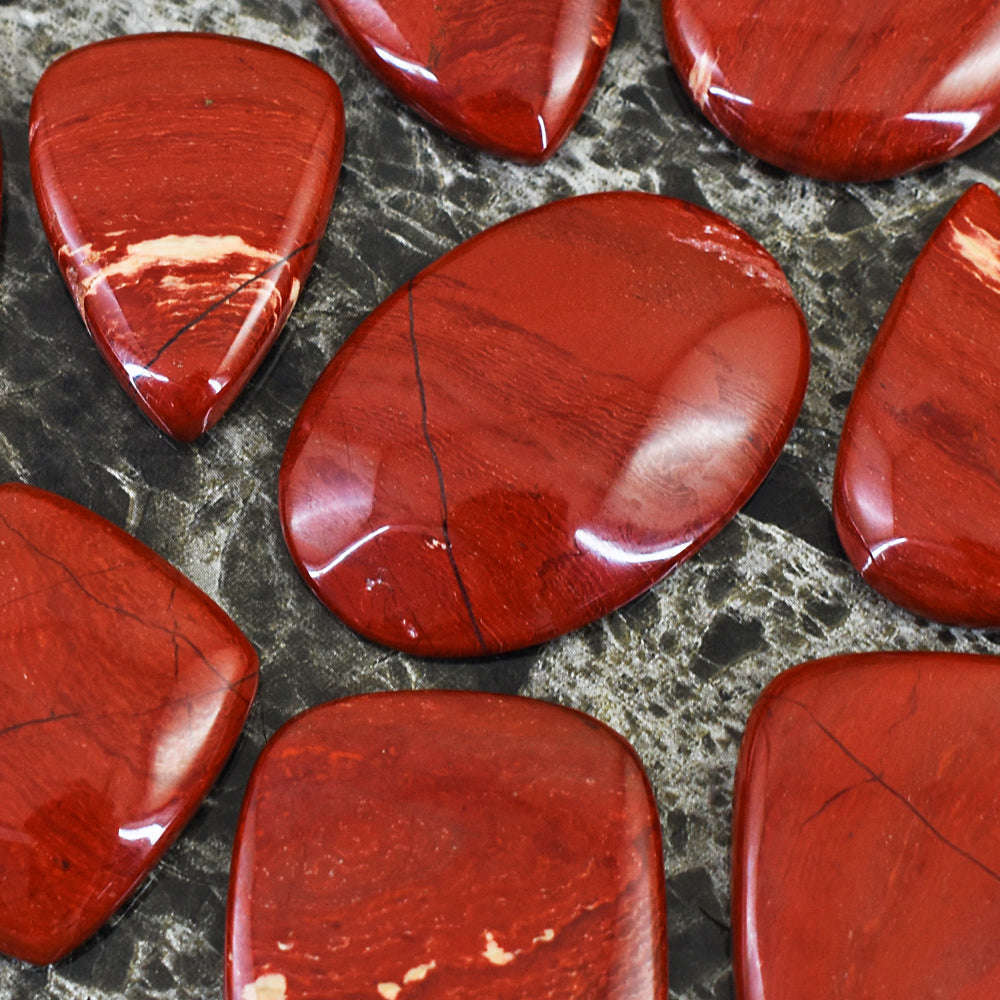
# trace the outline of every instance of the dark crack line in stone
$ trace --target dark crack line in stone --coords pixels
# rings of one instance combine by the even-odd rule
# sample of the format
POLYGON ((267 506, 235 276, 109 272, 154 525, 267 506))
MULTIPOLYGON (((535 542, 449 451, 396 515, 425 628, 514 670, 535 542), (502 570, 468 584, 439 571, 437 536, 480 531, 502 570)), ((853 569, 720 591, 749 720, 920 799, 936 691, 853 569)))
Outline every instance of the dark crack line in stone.
MULTIPOLYGON (((179 679, 180 669, 180 650, 177 635, 179 631, 179 627, 175 613, 173 619, 175 632, 172 636, 173 653, 174 675, 175 680, 179 679)), ((173 612, 173 607, 177 589, 176 583, 172 588, 168 604, 168 608, 173 612)))
MULTIPOLYGON (((38 589, 17 594, 16 596, 0 603, 0 611, 16 603, 44 594, 48 593, 74 581, 67 580, 47 585, 38 589)), ((139 564, 139 559, 118 564, 100 570, 96 570, 83 574, 80 579, 113 573, 139 564)))
POLYGON ((156 364, 167 350, 184 334, 218 309, 247 287, 266 276, 272 271, 288 262, 302 252, 318 244, 319 239, 315 239, 296 248, 287 255, 275 261, 266 268, 248 278, 224 296, 215 301, 202 312, 178 329, 156 352, 151 359, 144 363, 146 368, 150 367, 156 364))
MULTIPOLYGON (((200 699, 213 697, 224 690, 231 690, 230 685, 224 683, 222 687, 184 694, 138 710, 111 711, 89 714, 83 710, 78 710, 31 719, 11 724, 0 729, 0 737, 8 735, 25 728, 74 719, 86 720, 88 724, 99 723, 122 717, 136 718, 161 714, 165 711, 181 704, 187 705, 189 709, 192 703, 200 699)), ((237 679, 232 686, 237 687, 258 676, 258 671, 254 670, 237 679)), ((130 760, 126 755, 117 754, 122 760, 130 760)))
POLYGON ((73 711, 64 713, 46 716, 15 723, 0 729, 0 737, 4 736, 28 727, 41 725, 73 718, 79 718, 84 714, 80 711, 73 711))
POLYGON ((34 543, 22 532, 13 526, 0 514, 0 519, 10 532, 20 538, 25 545, 38 556, 60 567, 67 575, 75 586, 88 597, 102 607, 149 627, 164 631, 170 631, 153 625, 134 613, 126 609, 108 602, 91 592, 84 584, 81 578, 68 567, 63 561, 40 548, 34 543))
POLYGON ((802 828, 817 818, 822 814, 835 802, 848 793, 867 784, 871 783, 876 779, 869 777, 850 785, 836 792, 827 798, 819 808, 817 809, 800 824, 802 828))
POLYGON ((798 707, 805 712, 814 724, 857 766, 867 773, 873 781, 904 805, 906 809, 944 845, 977 867, 993 880, 1000 883, 1000 872, 996 871, 949 839, 918 809, 900 792, 888 783, 878 774, 853 753, 838 737, 821 722, 805 704, 780 695, 777 700, 785 701, 798 707))
POLYGON ((430 435, 426 391, 422 376, 415 332, 415 322, 413 296, 413 278, 407 284, 409 327, 409 335, 421 408, 422 433, 436 472, 442 509, 441 527, 447 556, 474 633, 481 650, 485 653, 489 651, 478 624, 469 595, 455 558, 448 522, 448 503, 443 471, 440 461, 430 435))
POLYGON ((170 630, 147 622, 142 622, 148 627, 159 630, 171 636, 175 641, 179 637, 192 651, 208 670, 234 694, 243 701, 247 701, 246 697, 236 689, 241 681, 230 682, 208 658, 202 650, 190 638, 179 631, 170 630))
POLYGON ((208 659, 200 648, 186 635, 149 621, 121 606, 107 602, 89 590, 82 581, 63 561, 39 548, 22 532, 13 526, 4 516, 0 514, 0 521, 32 551, 40 557, 60 567, 83 594, 100 606, 114 613, 131 620, 142 626, 169 636, 175 644, 178 638, 184 641, 208 670, 240 699, 246 701, 245 695, 236 690, 236 685, 229 682, 208 659))

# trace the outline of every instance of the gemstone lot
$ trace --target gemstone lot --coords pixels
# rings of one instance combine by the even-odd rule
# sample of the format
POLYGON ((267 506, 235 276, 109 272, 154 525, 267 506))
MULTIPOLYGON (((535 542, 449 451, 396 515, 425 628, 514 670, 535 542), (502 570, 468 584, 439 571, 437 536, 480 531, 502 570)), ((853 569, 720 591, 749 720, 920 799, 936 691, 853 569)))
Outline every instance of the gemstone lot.
POLYGON ((991 633, 939 628, 895 608, 862 583, 837 547, 829 509, 836 444, 849 394, 882 316, 920 249, 952 202, 976 179, 1000 186, 997 138, 942 167, 883 186, 839 187, 783 175, 753 160, 716 132, 690 105, 666 65, 657 5, 625 4, 605 73, 577 128, 542 171, 479 155, 429 128, 373 81, 318 8, 242 1, 66 6, 25 0, 0 12, 12 38, 9 69, 0 75, 0 126, 5 146, 3 260, 0 272, 0 462, 5 478, 22 477, 84 503, 134 531, 224 605, 262 651, 262 689, 243 744, 209 800, 143 893, 105 935, 51 972, 0 960, 0 989, 15 997, 198 1000, 219 995, 229 848, 249 771, 264 740, 293 713, 341 694, 417 686, 489 687, 554 699, 598 715, 637 745, 662 805, 671 923, 671 990, 681 1000, 727 997, 727 861, 730 800, 738 740, 754 697, 779 669, 828 653, 890 646, 994 651, 991 633), (610 618, 543 647, 490 665, 411 660, 358 640, 307 592, 282 543, 273 497, 278 465, 297 411, 336 347, 376 305, 428 263, 486 226, 557 197, 624 186, 684 197, 731 217, 780 260, 806 313, 813 339, 813 367, 803 412, 769 481, 731 525, 667 582, 610 618), (343 89, 349 133, 333 221, 280 345, 223 421, 195 446, 178 450, 139 418, 90 343, 51 259, 30 193, 25 125, 31 92, 46 64, 71 47, 124 31, 189 30, 193 25, 283 46, 318 61, 343 89))

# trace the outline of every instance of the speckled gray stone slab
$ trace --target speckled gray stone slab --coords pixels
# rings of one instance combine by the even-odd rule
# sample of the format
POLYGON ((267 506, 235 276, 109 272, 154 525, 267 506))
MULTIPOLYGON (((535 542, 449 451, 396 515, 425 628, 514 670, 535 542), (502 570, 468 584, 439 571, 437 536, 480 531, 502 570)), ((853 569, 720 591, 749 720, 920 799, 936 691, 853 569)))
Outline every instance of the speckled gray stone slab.
POLYGON ((741 731, 754 698, 775 673, 804 659, 856 650, 925 648, 996 652, 1000 635, 935 627, 894 608, 864 585, 846 561, 833 532, 829 497, 839 431, 856 375, 888 303, 921 246, 954 199, 975 180, 998 186, 1000 139, 992 139, 957 161, 904 180, 868 186, 837 186, 785 175, 744 155, 714 132, 686 100, 666 61, 656 0, 624 0, 619 30, 593 101, 563 149, 544 167, 521 167, 470 151, 421 122, 364 71, 311 0, 153 0, 148 3, 0 2, 0 121, 6 153, 0 278, 0 475, 60 492, 122 525, 174 563, 227 609, 261 651, 261 693, 234 758, 204 806, 132 902, 82 951, 52 968, 36 968, 0 958, 0 997, 81 1000, 204 1000, 221 996, 225 903, 230 849, 244 786, 261 745, 288 716, 329 698, 381 689, 458 687, 526 694, 592 712, 634 742, 652 778, 664 820, 673 998, 731 997, 727 888, 731 784, 741 731), (774 472, 742 514, 695 558, 625 610, 543 648, 493 662, 445 663, 414 660, 359 640, 317 603, 296 574, 281 539, 275 502, 278 465, 294 416, 326 363, 364 314, 434 258, 493 222, 558 197, 612 188, 636 188, 682 197, 723 213, 765 244, 784 266, 807 315, 813 339, 813 371, 802 415, 774 472), (61 282, 36 214, 27 168, 27 117, 32 88, 46 65, 68 49, 112 35, 170 29, 226 32, 285 47, 320 64, 341 84, 347 111, 347 146, 337 202, 311 279, 278 345, 241 399, 211 434, 192 447, 173 444, 142 419, 97 354, 61 282))

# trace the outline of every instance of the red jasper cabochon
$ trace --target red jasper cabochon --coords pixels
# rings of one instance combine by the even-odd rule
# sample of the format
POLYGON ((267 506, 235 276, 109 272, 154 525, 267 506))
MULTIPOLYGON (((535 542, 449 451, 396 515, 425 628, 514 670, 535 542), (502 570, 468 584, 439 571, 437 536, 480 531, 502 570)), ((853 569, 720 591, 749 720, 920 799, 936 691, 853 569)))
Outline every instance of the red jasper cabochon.
POLYGON ((1000 199, 989 188, 977 184, 958 201, 930 239, 893 302, 859 378, 845 422, 835 477, 834 514, 842 544, 865 579, 891 600, 920 615, 950 623, 978 626, 1000 625, 1000 437, 994 416, 1000 406, 1000 359, 995 348, 1000 321, 1000 199))
POLYGON ((546 159, 562 142, 576 122, 590 96, 612 41, 620 0, 319 0, 320 4, 365 62, 393 91, 431 121, 462 140, 497 154, 531 162, 546 159))
POLYGON ((1000 810, 996 776, 1000 767, 1000 658, 938 653, 882 653, 845 656, 809 663, 782 674, 764 691, 751 716, 740 753, 734 805, 733 870, 734 971, 737 996, 744 1000, 801 1000, 805 997, 838 998, 993 1000, 1000 995, 1000 810))
POLYGON ((78 49, 55 62, 41 78, 32 101, 30 156, 35 193, 44 226, 66 283, 98 347, 124 387, 157 426, 181 440, 192 440, 218 420, 256 369, 286 321, 308 273, 331 208, 343 149, 343 108, 337 86, 324 71, 289 52, 239 39, 193 33, 121 37, 78 49))
POLYGON ((667 1000, 665 906, 659 825, 653 796, 635 752, 617 734, 590 717, 543 702, 473 693, 437 691, 367 695, 317 707, 285 725, 264 749, 249 784, 234 852, 229 902, 226 996, 230 1000, 326 1000, 351 997, 393 1000, 427 997, 473 1000, 590 1000, 667 1000))
POLYGON ((85 941, 110 917, 165 851, 201 801, 235 744, 257 687, 257 655, 231 620, 183 576, 131 536, 91 512, 57 496, 26 486, 0 485, 0 601, 4 620, 0 649, 0 952, 38 964, 55 961, 85 941))
POLYGON ((827 0, 821 3, 798 0, 662 0, 666 37, 673 65, 695 103, 720 130, 749 152, 784 169, 833 180, 869 181, 887 178, 951 158, 991 135, 1000 125, 1000 7, 992 0, 882 0, 827 0))
POLYGON ((564 200, 513 218, 457 247, 394 294, 359 327, 316 384, 291 435, 280 476, 280 509, 290 553, 318 596, 353 628, 388 645, 423 655, 458 656, 490 654, 534 644, 589 622, 639 595, 718 531, 760 483, 785 441, 802 399, 808 371, 808 342, 802 315, 777 264, 760 246, 724 218, 673 199, 638 193, 608 193, 564 200))

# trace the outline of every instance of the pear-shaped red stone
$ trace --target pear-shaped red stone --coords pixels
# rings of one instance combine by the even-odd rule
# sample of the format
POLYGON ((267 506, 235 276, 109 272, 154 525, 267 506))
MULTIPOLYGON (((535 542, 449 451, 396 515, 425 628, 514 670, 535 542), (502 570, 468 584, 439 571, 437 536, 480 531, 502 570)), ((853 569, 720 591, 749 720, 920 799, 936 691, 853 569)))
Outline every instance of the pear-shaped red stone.
POLYGON ((343 108, 337 87, 325 72, 289 52, 243 40, 212 35, 163 34, 117 38, 73 51, 50 66, 37 86, 31 109, 30 164, 41 217, 61 271, 93 338, 123 386, 158 427, 181 440, 193 439, 220 418, 258 366, 287 319, 311 265, 331 208, 343 147, 343 108))
POLYGON ((0 647, 0 952, 36 963, 51 963, 81 944, 105 922, 155 864, 196 809, 236 742, 257 686, 257 655, 231 620, 183 576, 131 536, 91 512, 57 496, 21 484, 0 485, 0 605, 4 610, 0 647))
POLYGON ((743 1000, 799 1000, 813 998, 993 1000, 1000 995, 1000 806, 996 778, 1000 764, 1000 658, 938 653, 880 653, 838 657, 806 664, 781 674, 763 693, 752 714, 743 740, 736 780, 733 841, 733 915, 735 995, 743 1000))
POLYGON ((291 436, 281 472, 280 507, 287 540, 295 561, 321 599, 355 629, 386 644, 424 655, 457 656, 493 653, 531 645, 597 618, 641 593, 714 534, 752 493, 778 455, 801 403, 808 369, 808 343, 802 316, 774 259, 742 231, 713 213, 678 201, 639 193, 609 193, 566 200, 520 215, 468 241, 423 271, 370 316, 336 356, 308 399, 291 436))
POLYGON ((662 0, 666 35, 672 63, 695 103, 722 132, 756 156, 790 171, 841 181, 871 181, 890 177, 951 158, 986 138, 1000 126, 1000 7, 992 0, 834 0, 830 2, 790 0, 662 0))
POLYGON ((618 735, 592 718, 544 702, 463 692, 409 692, 363 696, 320 706, 291 721, 268 743, 251 777, 235 846, 229 902, 226 997, 231 1000, 434 997, 498 1000, 557 997, 573 1000, 667 1000, 665 908, 659 826, 655 801, 635 752, 618 735))
POLYGON ((431 121, 458 138, 497 154, 534 163, 552 154, 574 126, 592 92, 612 39, 620 0, 318 0, 363 60, 393 91, 431 121))
POLYGON ((859 378, 845 422, 835 478, 834 513, 840 537, 848 555, 867 581, 891 600, 920 615, 955 624, 990 626, 1000 625, 1000 441, 995 416, 1000 407, 1000 359, 996 348, 1000 319, 1000 199, 989 188, 977 184, 956 203, 923 250, 893 302, 859 378))

